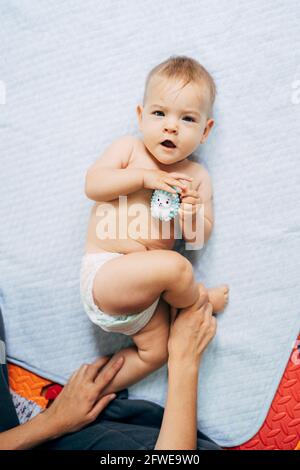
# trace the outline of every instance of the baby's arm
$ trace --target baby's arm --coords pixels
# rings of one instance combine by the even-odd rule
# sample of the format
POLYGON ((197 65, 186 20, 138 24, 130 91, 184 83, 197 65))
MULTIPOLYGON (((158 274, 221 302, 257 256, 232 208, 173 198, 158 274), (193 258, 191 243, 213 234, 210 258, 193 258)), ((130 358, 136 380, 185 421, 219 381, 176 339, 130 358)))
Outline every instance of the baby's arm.
MULTIPOLYGON (((203 209, 204 219, 204 245, 210 237, 212 230, 214 221, 213 208, 213 192, 211 180, 209 173, 204 167, 199 165, 195 168, 193 184, 190 187, 191 193, 182 194, 187 198, 187 203, 198 205, 200 203, 203 209), (196 200, 196 195, 197 193, 200 199, 196 200)), ((183 213, 180 212, 179 220, 181 225, 183 238, 190 243, 195 243, 195 235, 191 239, 191 233, 194 234, 197 228, 197 222, 196 224, 197 212, 199 217, 199 209, 192 208, 192 214, 193 212, 191 223, 188 223, 186 229, 185 225, 183 213)), ((190 208, 185 216, 186 217, 190 217, 186 215, 190 213, 190 208)))
POLYGON ((125 135, 117 139, 111 144, 107 148, 102 155, 86 172, 85 191, 87 197, 95 201, 110 201, 119 197, 119 195, 126 195, 137 191, 143 188, 143 169, 135 168, 127 168, 133 150, 135 138, 129 135, 125 135))
POLYGON ((213 203, 213 190, 211 180, 209 173, 205 170, 202 174, 201 179, 201 183, 198 189, 198 192, 200 196, 201 200, 204 205, 204 243, 206 243, 210 237, 213 227, 214 222, 213 203))

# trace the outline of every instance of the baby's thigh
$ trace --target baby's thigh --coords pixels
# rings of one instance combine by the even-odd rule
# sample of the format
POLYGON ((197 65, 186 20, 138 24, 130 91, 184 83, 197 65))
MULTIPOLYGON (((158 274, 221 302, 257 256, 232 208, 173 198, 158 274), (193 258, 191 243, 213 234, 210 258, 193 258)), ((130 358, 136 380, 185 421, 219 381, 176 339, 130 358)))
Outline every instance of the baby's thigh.
POLYGON ((170 305, 161 297, 157 305, 155 312, 150 321, 146 324, 144 328, 131 337, 138 348, 139 355, 144 362, 153 364, 160 368, 168 359, 168 342, 170 327, 170 305))
POLYGON ((180 271, 185 259, 182 255, 174 251, 164 250, 153 250, 151 251, 130 253, 107 261, 98 271, 95 277, 93 285, 93 295, 96 305, 103 311, 112 314, 133 314, 138 313, 144 310, 154 302, 168 286, 175 272, 180 271))

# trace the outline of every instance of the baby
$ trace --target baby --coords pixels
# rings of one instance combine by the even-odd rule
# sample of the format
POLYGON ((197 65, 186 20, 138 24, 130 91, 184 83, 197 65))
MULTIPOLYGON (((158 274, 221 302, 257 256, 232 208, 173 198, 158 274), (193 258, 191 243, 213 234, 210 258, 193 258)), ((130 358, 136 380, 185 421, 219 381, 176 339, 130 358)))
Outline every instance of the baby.
POLYGON ((81 296, 85 311, 92 321, 106 331, 130 335, 135 345, 117 352, 114 357, 121 355, 125 358, 124 365, 102 395, 118 391, 135 383, 167 362, 167 347, 171 314, 176 315, 178 309, 193 306, 203 293, 207 294, 215 312, 222 311, 228 302, 228 285, 207 289, 195 281, 192 265, 185 257, 172 249, 175 243, 174 226, 176 220, 180 224, 182 237, 191 244, 196 236, 187 228, 193 226, 200 207, 204 210, 204 243, 209 239, 213 225, 212 186, 208 172, 203 166, 187 159, 195 149, 206 141, 214 123, 211 115, 216 92, 214 82, 210 74, 195 60, 185 56, 172 56, 151 70, 146 81, 143 104, 136 107, 139 126, 143 139, 128 135, 116 139, 87 171, 85 190, 87 197, 96 201, 91 211, 84 255, 82 261, 80 277, 81 296), (152 216, 150 209, 151 196, 156 188, 175 194, 179 193, 180 207, 177 216, 169 221, 160 221, 152 216), (164 236, 166 225, 170 228, 168 237, 164 236), (140 214, 137 221, 137 208, 140 214))

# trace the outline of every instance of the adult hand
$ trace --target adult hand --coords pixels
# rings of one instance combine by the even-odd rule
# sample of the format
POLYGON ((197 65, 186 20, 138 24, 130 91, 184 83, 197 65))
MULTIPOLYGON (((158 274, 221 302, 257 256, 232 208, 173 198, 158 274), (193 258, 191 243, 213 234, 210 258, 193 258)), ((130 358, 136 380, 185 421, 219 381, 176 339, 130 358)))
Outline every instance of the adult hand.
POLYGON ((215 335, 217 326, 216 319, 212 314, 213 309, 211 304, 208 301, 208 297, 205 289, 204 292, 193 306, 182 309, 181 308, 177 316, 177 309, 171 308, 171 316, 170 331, 168 343, 169 359, 169 363, 172 362, 179 364, 179 362, 188 366, 195 366, 198 368, 203 353, 209 343, 215 335))
POLYGON ((112 380, 118 372, 124 363, 124 356, 115 361, 111 360, 111 365, 101 372, 101 370, 108 362, 112 358, 105 356, 90 364, 84 364, 73 374, 59 395, 48 409, 42 414, 47 414, 47 420, 49 427, 51 424, 53 431, 53 436, 58 437, 67 433, 74 432, 93 422, 102 411, 116 395, 112 394, 101 397, 101 393, 112 380))

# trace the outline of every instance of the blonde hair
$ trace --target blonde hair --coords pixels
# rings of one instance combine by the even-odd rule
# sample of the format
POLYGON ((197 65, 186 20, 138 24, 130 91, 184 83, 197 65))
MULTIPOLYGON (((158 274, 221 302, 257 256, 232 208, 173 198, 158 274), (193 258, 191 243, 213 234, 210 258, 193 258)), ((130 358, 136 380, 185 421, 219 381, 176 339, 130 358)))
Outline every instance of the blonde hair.
POLYGON ((160 76, 164 78, 169 78, 176 79, 179 81, 184 81, 182 88, 189 83, 196 83, 202 86, 204 81, 209 90, 209 117, 211 117, 213 106, 216 96, 217 91, 215 82, 210 74, 199 62, 192 58, 185 56, 176 56, 174 55, 154 67, 148 74, 146 79, 144 96, 143 99, 143 105, 145 104, 146 100, 149 83, 153 76, 160 76))

